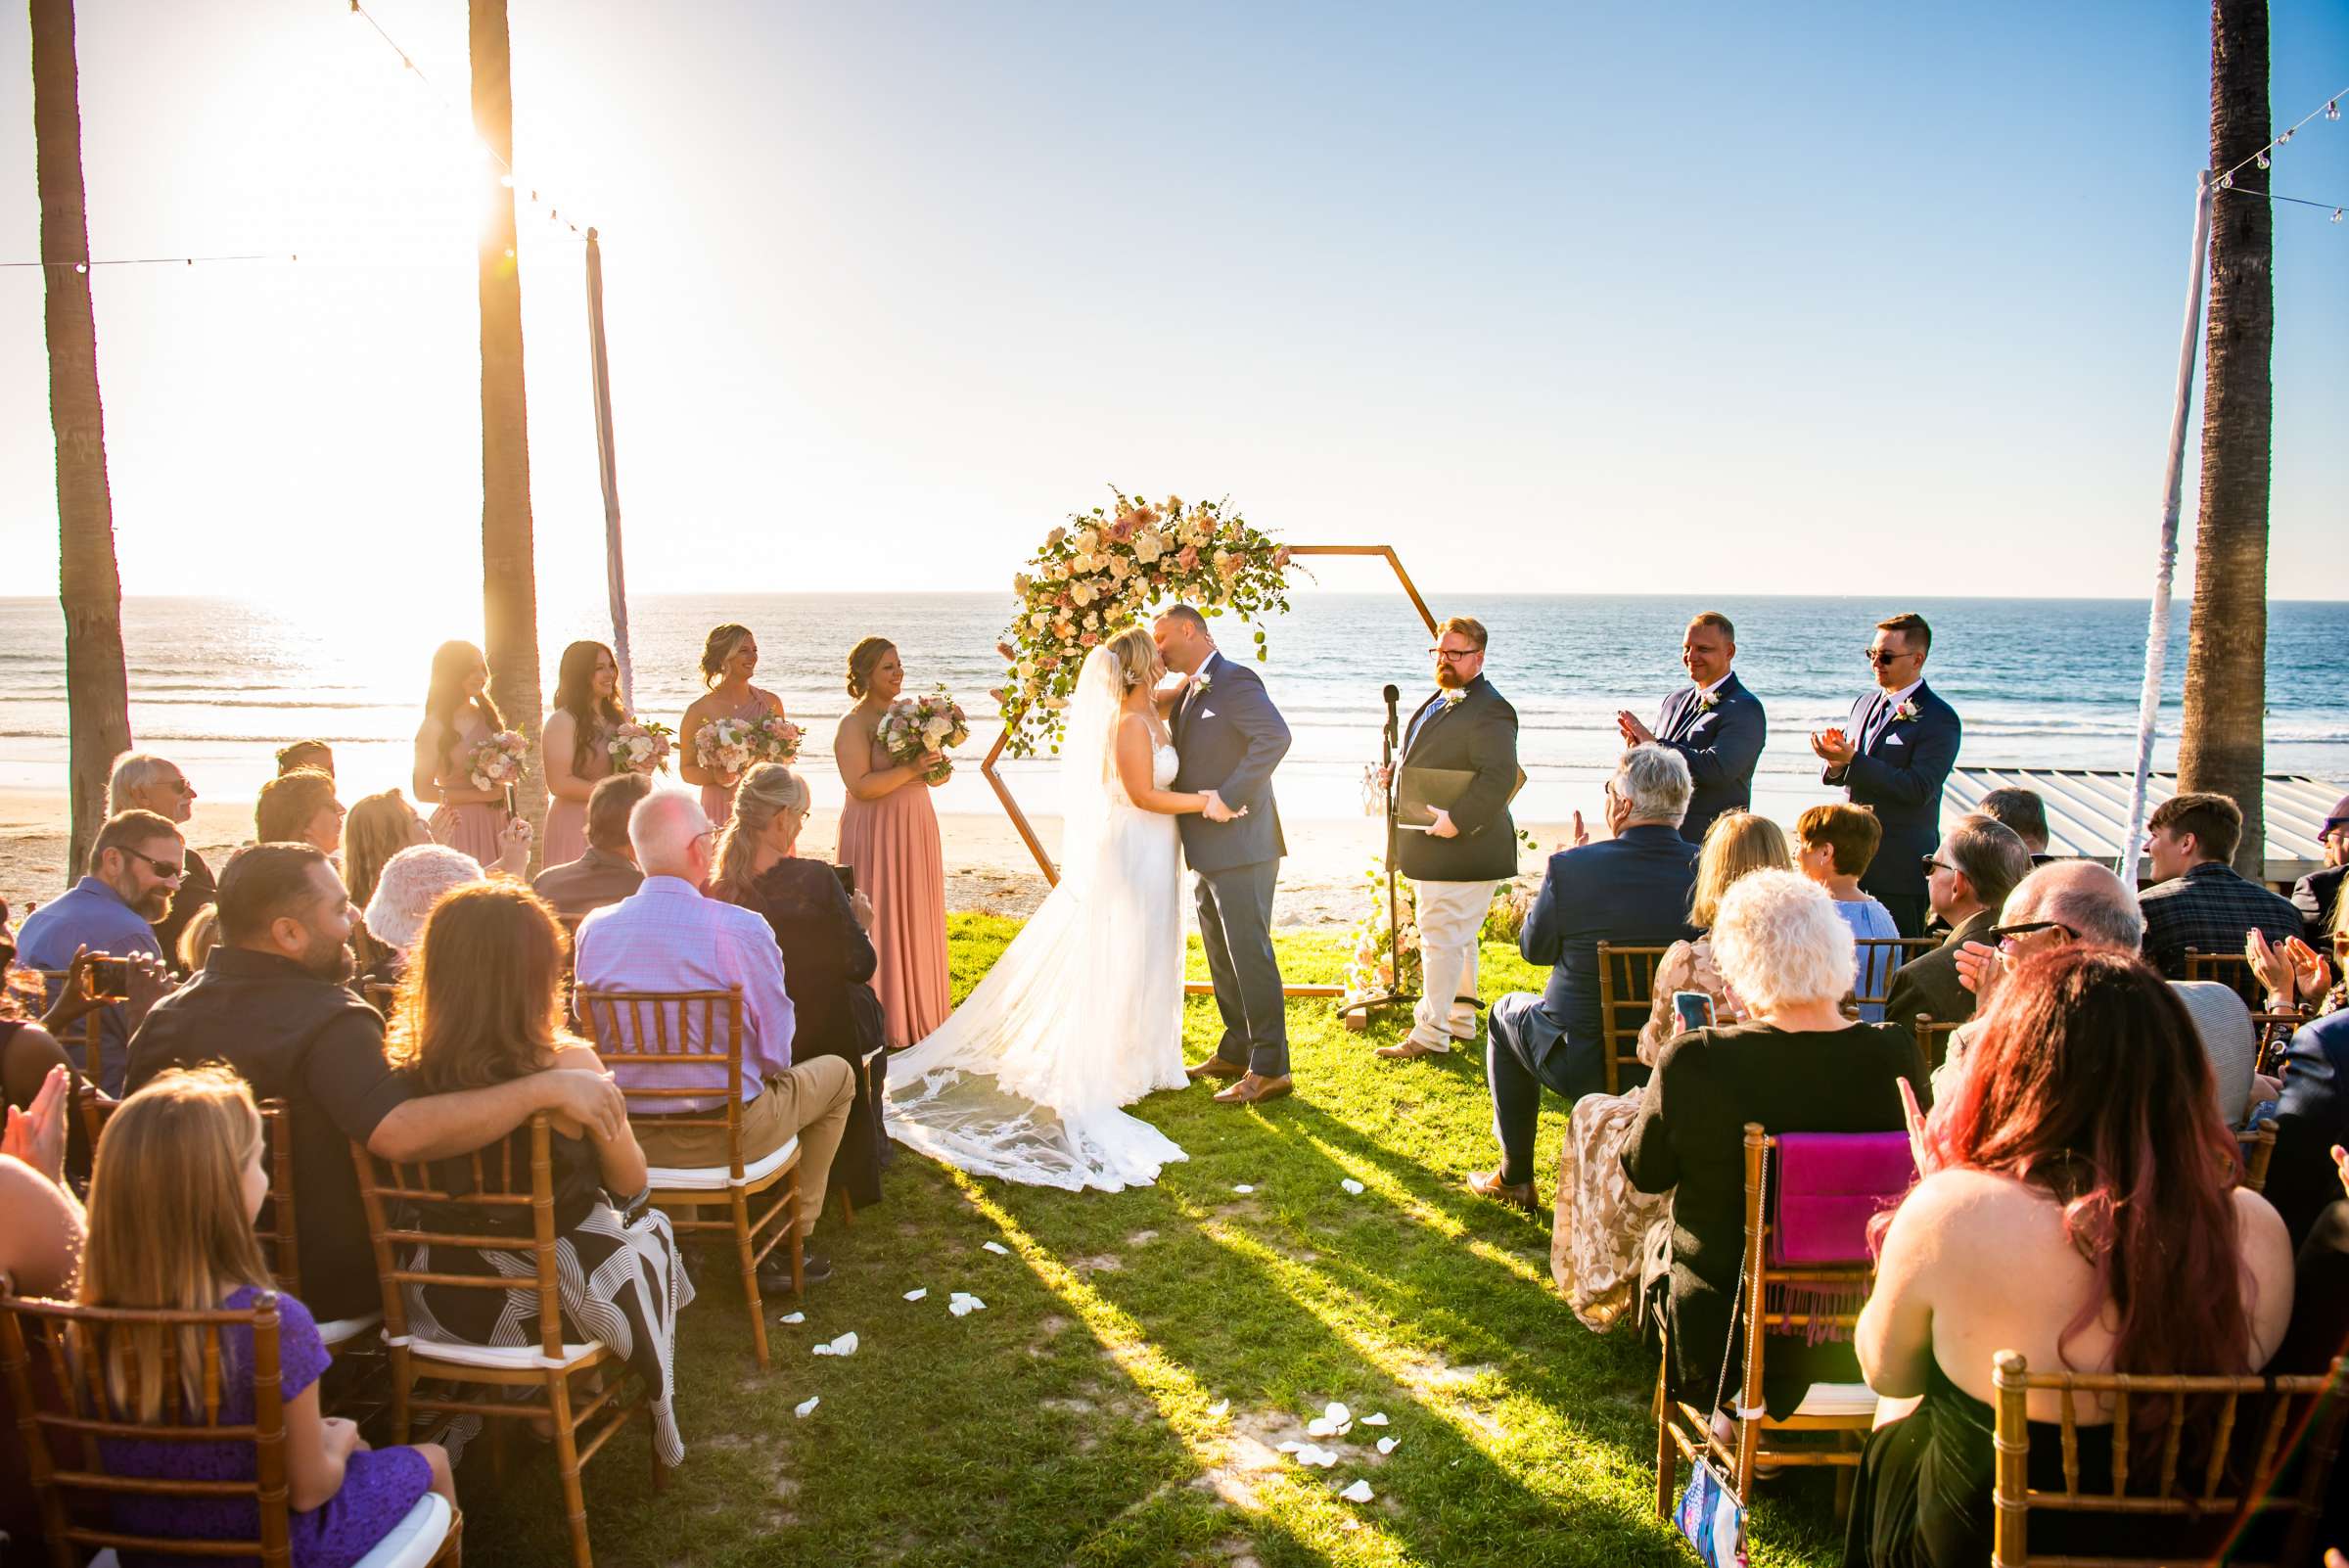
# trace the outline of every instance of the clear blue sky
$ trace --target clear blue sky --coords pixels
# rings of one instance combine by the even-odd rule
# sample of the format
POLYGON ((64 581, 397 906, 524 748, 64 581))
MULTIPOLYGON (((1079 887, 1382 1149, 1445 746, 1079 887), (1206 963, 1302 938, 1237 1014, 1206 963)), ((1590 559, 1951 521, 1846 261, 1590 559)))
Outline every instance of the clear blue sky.
MULTIPOLYGON (((605 234, 622 487, 637 589, 994 586, 1063 511, 1099 500, 1102 483, 1229 496, 1294 541, 1393 540, 1430 587, 2143 594, 2149 575, 2195 172, 2207 152, 2208 6, 2184 0, 1954 6, 933 6, 514 0, 519 165, 605 234)), ((438 106, 341 0, 84 0, 80 61, 92 242, 99 255, 299 250, 303 264, 105 270, 95 296, 123 577, 130 592, 257 589, 397 601, 441 585, 468 607, 478 575, 477 332, 469 247, 479 184, 438 106)), ((2349 226, 2287 208, 2278 214, 2274 594, 2349 597, 2349 226)), ((542 595, 600 593, 600 514, 586 387, 579 252, 536 227, 523 245, 542 595)), ((13 593, 52 590, 56 530, 37 270, 0 272, 0 534, 13 593)), ((0 260, 37 255, 26 22, 19 6, 0 24, 0 260)), ((2280 121, 2349 83, 2349 10, 2334 0, 2277 0, 2272 101, 2280 121)), ((373 8, 454 102, 464 99, 463 0, 381 0, 373 8)), ((2349 202, 2349 121, 2315 123, 2279 160, 2277 190, 2349 202)))

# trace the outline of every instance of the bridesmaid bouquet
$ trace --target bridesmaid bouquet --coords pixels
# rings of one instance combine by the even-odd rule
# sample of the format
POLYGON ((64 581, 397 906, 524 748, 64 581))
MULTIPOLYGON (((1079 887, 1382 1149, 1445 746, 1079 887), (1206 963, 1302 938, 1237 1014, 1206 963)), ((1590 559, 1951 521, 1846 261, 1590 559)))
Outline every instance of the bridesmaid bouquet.
POLYGON ((468 780, 475 789, 486 792, 510 789, 520 780, 529 743, 520 732, 505 730, 483 740, 472 749, 468 761, 468 780))
MULTIPOLYGON (((898 763, 912 763, 928 752, 944 752, 969 739, 969 726, 963 710, 955 703, 943 684, 919 698, 899 698, 886 710, 879 726, 879 737, 887 754, 898 763)), ((942 756, 939 761, 922 775, 929 783, 942 783, 952 773, 951 761, 942 756)))
POLYGON ((658 772, 666 771, 671 752, 672 729, 659 722, 631 719, 616 727, 606 744, 615 771, 658 772))
POLYGON ((789 763, 800 755, 804 733, 801 727, 783 718, 770 715, 758 721, 753 727, 759 751, 759 761, 789 763))
POLYGON ((756 726, 750 721, 737 718, 721 718, 705 722, 695 735, 696 761, 699 766, 721 775, 737 777, 761 757, 755 736, 756 726))

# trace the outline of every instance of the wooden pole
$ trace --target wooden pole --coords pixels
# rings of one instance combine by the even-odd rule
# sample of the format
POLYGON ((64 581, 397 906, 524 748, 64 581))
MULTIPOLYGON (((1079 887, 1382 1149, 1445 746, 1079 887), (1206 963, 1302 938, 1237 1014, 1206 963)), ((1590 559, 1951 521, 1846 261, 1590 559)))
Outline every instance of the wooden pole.
POLYGON ((2188 297, 2174 391, 2173 418, 2165 468, 2162 517, 2141 697, 2137 753, 2130 807, 2118 869, 2125 883, 2134 888, 2143 846, 2149 777, 2164 676, 2182 502, 2183 467, 2202 305, 2213 198, 2211 170, 2198 174, 2188 297))
POLYGON ((618 492, 615 441, 603 300, 603 273, 598 230, 592 227, 586 230, 585 270, 592 378, 601 484, 605 510, 608 600, 622 705, 633 715, 632 669, 627 617, 621 510, 618 492))

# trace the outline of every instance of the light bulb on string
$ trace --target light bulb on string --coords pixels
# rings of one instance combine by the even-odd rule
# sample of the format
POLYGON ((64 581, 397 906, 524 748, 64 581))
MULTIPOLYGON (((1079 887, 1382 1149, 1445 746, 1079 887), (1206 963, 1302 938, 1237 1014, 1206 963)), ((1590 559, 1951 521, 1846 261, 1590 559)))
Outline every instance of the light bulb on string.
POLYGON ((2326 112, 2326 119, 2336 121, 2340 119, 2340 110, 2339 103, 2336 99, 2328 102, 2326 112))
POLYGON ((2271 167, 2271 160, 2265 151, 2256 156, 2256 165, 2263 170, 2271 167))
POLYGON ((2344 208, 2335 208, 2332 212, 2329 221, 2335 224, 2341 224, 2344 220, 2344 208))
POLYGON ((2234 176, 2232 172, 2222 175, 2220 182, 2221 189, 2232 190, 2234 186, 2234 176))
POLYGON ((2296 133, 2297 127, 2285 129, 2277 139, 2277 145, 2280 146, 2289 142, 2296 133))

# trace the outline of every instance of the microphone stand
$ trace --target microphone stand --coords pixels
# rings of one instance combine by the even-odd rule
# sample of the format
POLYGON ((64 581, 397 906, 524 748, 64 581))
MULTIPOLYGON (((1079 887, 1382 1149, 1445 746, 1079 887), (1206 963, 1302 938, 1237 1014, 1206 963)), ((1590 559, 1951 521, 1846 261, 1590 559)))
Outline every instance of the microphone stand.
POLYGON ((1371 1014, 1379 1008, 1415 1003, 1418 994, 1401 988, 1400 932, 1397 851, 1400 828, 1397 821, 1395 758, 1399 731, 1397 708, 1399 693, 1392 683, 1385 688, 1386 716, 1382 734, 1382 771, 1386 780, 1383 793, 1387 833, 1385 859, 1389 912, 1390 975, 1392 979, 1389 989, 1359 1000, 1342 1011, 1341 1019, 1348 1031, 1359 1033, 1367 1029, 1371 1014))

